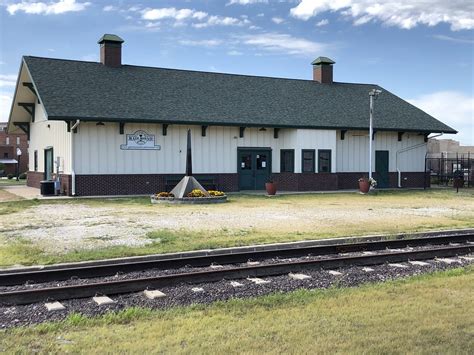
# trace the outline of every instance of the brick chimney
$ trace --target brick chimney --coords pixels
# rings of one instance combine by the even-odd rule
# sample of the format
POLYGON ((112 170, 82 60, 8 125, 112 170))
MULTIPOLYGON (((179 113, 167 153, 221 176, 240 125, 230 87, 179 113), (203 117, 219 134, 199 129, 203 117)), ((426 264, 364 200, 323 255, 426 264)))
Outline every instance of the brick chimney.
POLYGON ((326 57, 319 57, 311 63, 313 66, 313 80, 325 84, 333 84, 333 67, 334 61, 326 57))
POLYGON ((115 67, 116 68, 121 66, 121 47, 124 40, 117 35, 109 34, 104 34, 97 43, 100 44, 100 62, 104 65, 111 67, 115 67))

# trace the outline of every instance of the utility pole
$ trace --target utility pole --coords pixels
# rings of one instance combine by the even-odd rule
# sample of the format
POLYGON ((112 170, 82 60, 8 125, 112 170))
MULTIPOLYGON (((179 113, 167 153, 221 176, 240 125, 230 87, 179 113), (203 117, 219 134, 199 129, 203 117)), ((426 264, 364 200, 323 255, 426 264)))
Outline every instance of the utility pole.
POLYGON ((374 101, 382 91, 377 89, 373 89, 369 92, 370 104, 369 125, 369 179, 373 178, 372 177, 372 151, 373 129, 373 117, 374 101))

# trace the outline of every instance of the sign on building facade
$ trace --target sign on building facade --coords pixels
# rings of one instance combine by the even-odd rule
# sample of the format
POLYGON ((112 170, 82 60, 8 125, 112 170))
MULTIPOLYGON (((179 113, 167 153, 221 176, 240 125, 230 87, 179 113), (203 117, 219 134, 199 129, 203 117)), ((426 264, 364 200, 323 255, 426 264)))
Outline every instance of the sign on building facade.
POLYGON ((120 150, 161 150, 161 145, 155 145, 155 135, 149 134, 142 130, 138 130, 131 134, 126 134, 126 143, 120 145, 120 150))

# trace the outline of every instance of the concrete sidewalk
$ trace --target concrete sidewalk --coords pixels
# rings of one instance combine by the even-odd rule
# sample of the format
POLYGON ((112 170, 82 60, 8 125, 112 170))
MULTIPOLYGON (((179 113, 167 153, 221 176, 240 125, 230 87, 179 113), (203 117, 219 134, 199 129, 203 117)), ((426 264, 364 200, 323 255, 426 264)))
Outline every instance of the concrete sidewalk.
POLYGON ((4 191, 22 198, 30 200, 35 199, 39 199, 43 200, 50 199, 69 199, 73 197, 67 196, 42 196, 40 193, 40 189, 22 185, 13 185, 1 187, 4 191))

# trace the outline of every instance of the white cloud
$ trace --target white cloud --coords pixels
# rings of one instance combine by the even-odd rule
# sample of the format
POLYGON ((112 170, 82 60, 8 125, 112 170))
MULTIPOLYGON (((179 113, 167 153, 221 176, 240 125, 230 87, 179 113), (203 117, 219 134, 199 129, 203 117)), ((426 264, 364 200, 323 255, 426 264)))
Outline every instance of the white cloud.
POLYGON ((302 20, 307 20, 312 17, 328 11, 335 12, 341 12, 342 15, 354 18, 354 25, 361 25, 370 21, 379 21, 386 25, 395 26, 406 29, 412 28, 420 24, 430 26, 434 26, 441 23, 447 23, 451 25, 451 30, 455 31, 474 28, 474 2, 463 0, 453 0, 449 1, 443 0, 383 0, 321 0, 317 1, 309 0, 301 0, 299 4, 290 10, 291 15, 302 20))
POLYGON ((0 74, 0 87, 15 87, 17 78, 17 75, 11 74, 0 74))
POLYGON ((8 121, 8 119, 10 112, 12 101, 12 95, 11 95, 4 93, 0 93, 0 122, 3 121, 8 121))
POLYGON ((76 2, 76 0, 61 0, 53 2, 36 2, 22 1, 18 3, 12 4, 7 5, 7 10, 12 16, 17 12, 24 12, 28 14, 41 14, 45 15, 56 14, 61 14, 69 12, 75 12, 82 11, 92 3, 88 2, 76 2))
POLYGON ((320 27, 325 26, 329 24, 329 20, 327 19, 323 19, 321 20, 315 24, 315 26, 320 27))
POLYGON ((242 5, 249 5, 259 3, 268 3, 268 0, 230 0, 228 4, 227 2, 227 5, 231 5, 235 4, 242 5))
POLYGON ((416 98, 407 100, 408 101, 444 123, 459 131, 459 133, 452 137, 465 145, 474 145, 474 97, 465 94, 457 91, 442 91, 420 96, 416 98))
POLYGON ((274 23, 279 24, 283 23, 284 22, 286 21, 283 18, 279 17, 272 17, 272 19, 271 19, 274 23))
POLYGON ((108 12, 114 11, 118 11, 119 9, 118 7, 110 5, 105 6, 103 7, 103 11, 108 12))
POLYGON ((326 52, 328 48, 327 44, 311 41, 301 38, 294 37, 287 34, 273 33, 266 33, 262 34, 241 36, 240 38, 243 43, 269 51, 276 52, 284 52, 288 54, 299 55, 297 54, 312 55, 316 55, 319 53, 326 52))
POLYGON ((205 18, 208 14, 204 12, 186 8, 182 9, 170 8, 148 9, 150 8, 143 10, 142 14, 142 18, 146 20, 151 20, 174 19, 180 21, 188 19, 196 19, 201 20, 205 18))
POLYGON ((227 54, 233 56, 238 56, 243 55, 243 53, 239 51, 235 50, 230 50, 232 51, 228 51, 227 54))
POLYGON ((474 39, 471 39, 459 38, 443 35, 433 35, 433 38, 441 40, 459 43, 474 44, 474 39))
POLYGON ((213 39, 209 40, 180 40, 179 43, 184 45, 193 46, 212 47, 214 47, 219 45, 223 42, 220 40, 213 39))
POLYGON ((213 16, 209 16, 206 20, 205 22, 197 23, 193 24, 192 26, 196 28, 204 28, 212 26, 241 26, 245 25, 250 24, 250 21, 246 19, 240 19, 232 17, 213 16))

